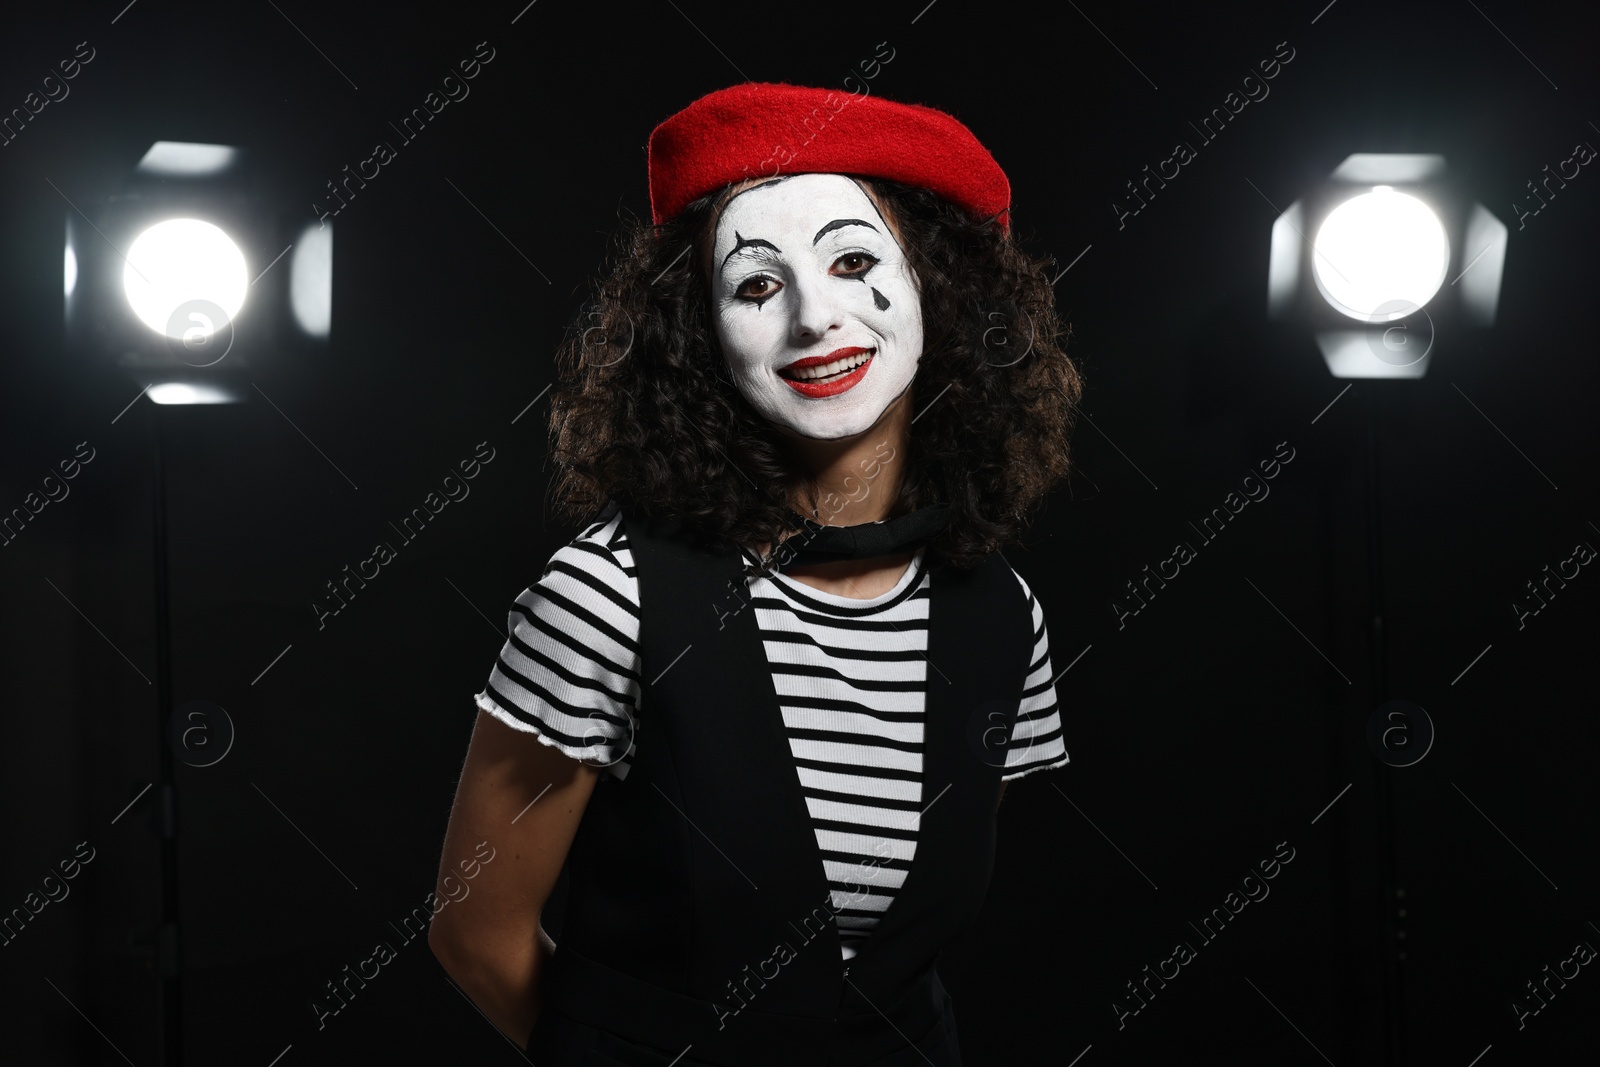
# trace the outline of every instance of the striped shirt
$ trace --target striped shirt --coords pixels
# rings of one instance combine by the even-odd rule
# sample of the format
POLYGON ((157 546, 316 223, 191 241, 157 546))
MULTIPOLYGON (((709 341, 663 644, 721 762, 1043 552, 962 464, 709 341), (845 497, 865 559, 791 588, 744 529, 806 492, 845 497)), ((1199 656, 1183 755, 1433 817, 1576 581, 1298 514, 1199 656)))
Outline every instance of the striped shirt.
MULTIPOLYGON (((893 588, 868 600, 819 591, 783 574, 749 578, 747 608, 755 614, 832 898, 844 957, 851 958, 877 925, 914 862, 921 812, 938 798, 926 795, 923 754, 930 579, 921 549, 893 588)), ((475 696, 477 708, 575 758, 625 779, 641 733, 649 744, 648 714, 641 714, 638 581, 621 514, 593 525, 554 555, 539 582, 518 596, 508 616, 508 637, 484 690, 475 696)), ((1042 609, 1019 574, 1015 575, 1034 620, 1034 651, 1001 777, 1007 781, 1067 762, 1042 609)))

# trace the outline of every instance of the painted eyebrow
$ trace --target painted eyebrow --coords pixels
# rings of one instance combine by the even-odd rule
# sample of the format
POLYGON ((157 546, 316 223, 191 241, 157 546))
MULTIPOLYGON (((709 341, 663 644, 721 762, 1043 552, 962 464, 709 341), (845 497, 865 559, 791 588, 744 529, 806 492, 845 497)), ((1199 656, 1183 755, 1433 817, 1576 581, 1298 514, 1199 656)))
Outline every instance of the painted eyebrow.
POLYGON ((781 250, 770 242, 760 238, 746 239, 735 230, 736 243, 725 258, 722 265, 724 270, 728 261, 734 254, 747 247, 763 247, 771 250, 776 253, 781 254, 781 250))
POLYGON ((855 225, 864 226, 877 232, 877 228, 864 220, 856 219, 836 219, 827 224, 819 230, 813 240, 813 246, 825 235, 830 232, 848 226, 855 225))

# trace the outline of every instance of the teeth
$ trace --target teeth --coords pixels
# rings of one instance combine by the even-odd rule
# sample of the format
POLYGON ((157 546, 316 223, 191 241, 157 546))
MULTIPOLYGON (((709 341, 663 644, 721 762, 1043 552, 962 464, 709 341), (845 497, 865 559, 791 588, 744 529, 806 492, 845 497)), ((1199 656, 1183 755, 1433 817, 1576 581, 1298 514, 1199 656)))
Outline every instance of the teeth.
POLYGON ((797 380, 812 380, 824 378, 842 371, 856 368, 867 361, 873 354, 869 351, 852 357, 808 368, 800 368, 787 372, 790 377, 797 380))

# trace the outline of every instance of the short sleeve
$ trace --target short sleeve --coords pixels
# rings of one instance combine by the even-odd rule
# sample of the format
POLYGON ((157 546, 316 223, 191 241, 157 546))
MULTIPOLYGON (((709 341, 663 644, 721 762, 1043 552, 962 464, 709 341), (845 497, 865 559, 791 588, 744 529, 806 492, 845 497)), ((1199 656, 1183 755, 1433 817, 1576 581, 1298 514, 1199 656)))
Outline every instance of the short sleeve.
POLYGON ((1034 639, 1030 664, 1002 775, 1002 781, 1010 781, 1036 771, 1062 766, 1068 762, 1049 649, 1049 643, 1042 607, 1020 575, 1016 575, 1026 597, 1033 624, 1034 639))
POLYGON ((618 779, 625 778, 632 754, 640 700, 639 603, 637 576, 619 514, 595 524, 552 556, 541 579, 517 597, 508 614, 508 636, 483 691, 475 696, 476 707, 515 729, 535 734, 541 742, 591 766, 607 768, 618 779))

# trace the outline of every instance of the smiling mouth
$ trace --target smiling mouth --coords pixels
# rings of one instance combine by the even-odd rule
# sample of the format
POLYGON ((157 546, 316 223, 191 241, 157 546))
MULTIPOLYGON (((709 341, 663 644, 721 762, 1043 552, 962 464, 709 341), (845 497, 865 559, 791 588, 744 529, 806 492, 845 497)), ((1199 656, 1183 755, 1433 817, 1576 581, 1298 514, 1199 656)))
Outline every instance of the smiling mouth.
POLYGON ((825 357, 815 360, 801 360, 777 372, 787 380, 802 382, 826 382, 839 379, 860 368, 872 359, 876 349, 844 349, 832 359, 825 357))

